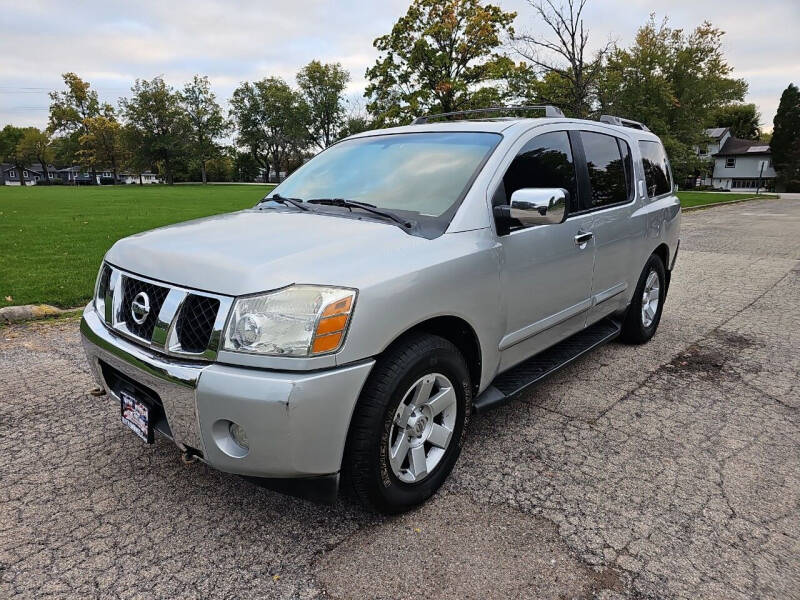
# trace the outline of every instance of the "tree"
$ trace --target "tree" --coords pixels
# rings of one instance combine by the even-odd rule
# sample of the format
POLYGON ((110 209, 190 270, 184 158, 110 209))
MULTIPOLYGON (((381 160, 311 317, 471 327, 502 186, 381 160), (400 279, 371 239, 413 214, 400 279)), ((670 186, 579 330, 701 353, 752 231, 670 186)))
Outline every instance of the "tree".
POLYGON ((6 125, 0 133, 0 158, 14 166, 18 172, 21 185, 25 187, 25 181, 23 175, 26 164, 26 156, 20 152, 20 143, 25 136, 28 129, 33 128, 21 128, 10 125, 6 125))
POLYGON ((791 82, 788 87, 782 93, 778 109, 773 121, 773 133, 770 145, 774 167, 777 173, 778 183, 790 191, 800 191, 800 90, 791 82))
POLYGON ((712 113, 712 117, 709 123, 709 127, 728 127, 734 137, 745 139, 756 140, 760 138, 760 117, 755 104, 745 104, 737 103, 721 106, 712 113))
POLYGON ((345 121, 346 112, 343 95, 346 86, 350 79, 350 74, 339 63, 323 64, 318 61, 314 60, 300 70, 296 77, 298 85, 309 108, 309 134, 311 141, 321 149, 325 149, 338 138, 345 121))
POLYGON ((120 100, 121 109, 128 125, 133 129, 133 135, 128 139, 135 139, 139 145, 138 158, 140 163, 158 164, 162 167, 166 181, 170 185, 174 183, 174 170, 182 156, 190 129, 187 116, 181 104, 181 96, 159 76, 150 81, 137 79, 135 85, 131 88, 132 98, 120 100))
POLYGON ((211 90, 208 77, 195 75, 192 82, 186 84, 181 95, 183 107, 187 115, 190 128, 190 135, 189 144, 193 157, 199 162, 203 184, 207 184, 207 162, 213 158, 219 156, 220 150, 217 140, 229 131, 229 125, 224 116, 214 94, 211 90))
MULTIPOLYGON (((62 75, 67 90, 59 92, 54 91, 49 94, 51 100, 48 129, 51 134, 62 134, 70 137, 72 142, 68 147, 76 152, 79 148, 79 137, 88 133, 85 122, 89 118, 99 116, 101 108, 96 91, 90 89, 90 83, 83 81, 76 73, 69 72, 62 75)), ((92 183, 96 177, 95 169, 92 169, 92 183)), ((73 160, 75 156, 71 156, 69 162, 73 160)))
POLYGON ((53 158, 53 153, 50 147, 50 137, 47 133, 32 127, 25 129, 23 135, 17 145, 17 151, 23 163, 39 163, 42 168, 43 177, 46 184, 50 183, 48 166, 53 158))
POLYGON ((530 62, 546 79, 549 84, 548 96, 565 109, 571 117, 586 118, 592 111, 596 88, 603 68, 604 58, 610 47, 610 43, 590 57, 587 48, 589 33, 585 27, 582 16, 587 0, 567 0, 566 6, 555 4, 553 0, 527 0, 537 18, 550 30, 552 37, 548 39, 529 32, 512 36, 512 43, 517 53, 530 62))
POLYGON ((302 96, 280 78, 270 77, 253 83, 245 82, 235 90, 231 99, 231 115, 236 123, 238 132, 237 145, 246 148, 255 162, 262 168, 268 178, 272 168, 278 177, 281 169, 286 167, 290 157, 299 155, 306 147, 308 136, 309 109, 302 96))
POLYGON ((406 14, 398 20, 389 34, 377 38, 373 44, 380 54, 375 64, 365 72, 369 83, 366 88, 367 109, 380 125, 409 122, 413 116, 426 112, 447 112, 475 107, 474 95, 491 101, 505 94, 499 92, 487 94, 482 88, 501 86, 512 60, 498 54, 504 37, 513 33, 512 23, 517 13, 502 11, 499 7, 489 4, 484 5, 478 0, 414 0, 406 14))
POLYGON ((122 126, 115 118, 102 115, 86 119, 87 133, 80 137, 81 148, 79 155, 83 162, 94 167, 110 168, 113 173, 115 182, 117 181, 119 167, 125 161, 122 126))
POLYGON ((731 77, 732 70, 721 50, 722 31, 705 22, 688 34, 682 30, 669 28, 666 18, 658 24, 652 14, 649 20, 638 32, 631 48, 615 48, 608 54, 606 67, 598 86, 598 103, 602 111, 640 121, 661 137, 671 160, 676 181, 681 182, 696 175, 703 165, 691 148, 705 141, 704 131, 718 106, 742 101, 747 90, 746 81, 731 77))

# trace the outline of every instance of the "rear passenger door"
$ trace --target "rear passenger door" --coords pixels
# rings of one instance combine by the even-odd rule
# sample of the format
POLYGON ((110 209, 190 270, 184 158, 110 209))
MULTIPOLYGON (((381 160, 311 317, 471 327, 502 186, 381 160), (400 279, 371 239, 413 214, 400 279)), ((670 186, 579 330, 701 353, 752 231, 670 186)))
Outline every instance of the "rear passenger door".
POLYGON ((631 218, 635 210, 635 192, 632 153, 629 144, 625 139, 603 131, 580 131, 580 137, 584 158, 585 178, 588 182, 588 193, 584 195, 583 210, 593 215, 592 225, 595 247, 595 261, 591 295, 591 306, 587 318, 587 325, 625 307, 630 296, 630 288, 635 285, 639 270, 634 264, 643 235, 641 224, 631 218))

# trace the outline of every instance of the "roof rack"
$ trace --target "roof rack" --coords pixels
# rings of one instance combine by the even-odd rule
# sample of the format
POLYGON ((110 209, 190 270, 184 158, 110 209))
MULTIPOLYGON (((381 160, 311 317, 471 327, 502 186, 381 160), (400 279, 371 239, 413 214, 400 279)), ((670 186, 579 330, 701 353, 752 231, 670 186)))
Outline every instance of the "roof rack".
POLYGON ((618 126, 627 127, 644 131, 650 131, 648 127, 642 123, 633 120, 611 115, 602 115, 600 118, 600 122, 606 123, 618 126))
POLYGON ((531 106, 503 107, 497 107, 459 111, 435 114, 428 114, 415 118, 411 125, 418 125, 427 123, 430 120, 480 113, 495 112, 531 111, 533 110, 544 111, 546 117, 564 117, 563 113, 559 108, 549 105, 533 105, 531 106))

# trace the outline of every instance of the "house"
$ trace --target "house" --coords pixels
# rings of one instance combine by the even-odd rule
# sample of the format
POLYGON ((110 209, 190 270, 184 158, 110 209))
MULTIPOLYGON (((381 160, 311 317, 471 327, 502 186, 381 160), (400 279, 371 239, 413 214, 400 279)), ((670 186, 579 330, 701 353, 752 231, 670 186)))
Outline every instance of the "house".
POLYGON ((118 182, 125 184, 140 184, 140 180, 142 184, 154 184, 163 183, 163 181, 158 174, 147 171, 142 173, 141 174, 141 181, 139 174, 126 172, 118 174, 118 182))
MULTIPOLYGON (((39 181, 43 179, 43 172, 40 165, 36 166, 26 166, 21 170, 15 165, 4 163, 0 165, 3 175, 0 179, 5 182, 5 185, 10 185, 17 186, 21 184, 20 177, 20 170, 23 179, 26 185, 34 185, 39 181)), ((52 174, 56 169, 50 164, 47 169, 52 174)))
POLYGON ((699 175, 696 182, 689 183, 689 185, 712 186, 713 164, 713 155, 719 152, 721 148, 731 135, 730 129, 726 127, 708 128, 704 132, 708 142, 695 146, 695 150, 699 158, 703 159, 707 164, 707 170, 699 175))
POLYGON ((772 162, 770 147, 765 142, 740 139, 730 136, 724 142, 718 152, 713 154, 714 163, 712 177, 712 184, 714 188, 738 191, 756 191, 763 190, 774 191, 776 174, 772 162))

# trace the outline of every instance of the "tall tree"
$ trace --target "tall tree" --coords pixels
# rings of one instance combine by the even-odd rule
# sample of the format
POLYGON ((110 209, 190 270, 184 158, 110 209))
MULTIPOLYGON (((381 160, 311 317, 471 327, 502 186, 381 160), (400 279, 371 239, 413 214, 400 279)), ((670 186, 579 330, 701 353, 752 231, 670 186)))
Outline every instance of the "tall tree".
POLYGON ((80 137, 81 150, 79 155, 84 163, 95 167, 110 168, 113 173, 115 184, 118 179, 118 170, 125 160, 122 126, 116 119, 111 116, 102 115, 85 119, 88 132, 80 137))
POLYGON ((527 0, 536 18, 544 24, 551 34, 549 38, 532 33, 523 33, 512 36, 512 43, 517 53, 530 62, 549 82, 548 94, 573 117, 586 118, 592 111, 596 89, 603 68, 604 58, 610 47, 610 42, 603 48, 592 55, 588 49, 589 31, 585 28, 582 16, 587 0, 566 0, 566 5, 556 3, 552 0, 527 0))
POLYGON ((124 116, 129 126, 134 130, 140 144, 143 157, 151 164, 159 164, 163 169, 167 184, 174 184, 174 171, 177 164, 182 158, 189 129, 188 119, 181 103, 181 96, 159 76, 150 81, 137 79, 135 85, 131 88, 132 98, 120 100, 120 105, 124 116))
POLYGON ((346 112, 343 94, 346 86, 350 79, 350 74, 338 63, 323 64, 314 59, 299 71, 296 77, 298 85, 309 108, 309 134, 312 142, 322 149, 326 148, 337 139, 346 119, 346 112))
POLYGON ((41 165, 44 182, 50 184, 48 165, 53 160, 53 154, 50 144, 50 137, 47 133, 32 127, 24 129, 24 133, 17 145, 17 152, 24 163, 38 163, 41 165))
POLYGON ((409 122, 413 116, 426 112, 447 112, 475 107, 474 97, 484 97, 491 101, 504 94, 486 94, 481 88, 501 86, 512 61, 499 54, 504 37, 513 33, 512 23, 517 13, 502 11, 499 7, 476 0, 414 0, 406 14, 398 20, 389 34, 377 38, 373 44, 380 54, 375 64, 365 72, 369 83, 366 88, 367 108, 379 125, 409 122))
POLYGON ((253 159, 265 172, 267 177, 273 168, 277 177, 282 168, 286 168, 290 157, 299 155, 306 147, 308 136, 308 107, 302 96, 280 78, 270 77, 253 83, 245 82, 235 90, 230 101, 231 115, 236 123, 238 132, 237 145, 248 150, 253 159))
POLYGON ((732 135, 739 138, 746 139, 755 140, 759 139, 760 133, 760 117, 755 104, 749 103, 750 104, 735 103, 721 106, 713 111, 711 119, 709 122, 709 127, 726 127, 730 128, 732 135))
POLYGON ((4 161, 9 163, 15 167, 19 175, 19 179, 22 186, 25 186, 25 181, 23 175, 26 164, 26 156, 19 151, 19 146, 26 133, 26 128, 21 128, 10 125, 6 125, 0 132, 0 157, 4 161))
MULTIPOLYGON (((51 100, 48 129, 51 134, 62 134, 70 137, 72 141, 69 147, 77 151, 79 147, 78 141, 81 135, 85 135, 88 131, 85 123, 86 119, 98 116, 101 112, 101 108, 96 91, 91 89, 91 85, 74 73, 69 72, 62 75, 66 90, 58 92, 54 91, 49 94, 51 100)), ((92 183, 96 182, 96 173, 92 168, 92 183)), ((70 162, 75 158, 70 157, 70 162)))
POLYGON ((186 84, 181 94, 181 98, 190 126, 190 138, 189 143, 192 156, 199 162, 203 184, 207 184, 207 164, 209 160, 219 156, 221 150, 217 140, 229 132, 229 124, 225 118, 214 94, 211 89, 208 77, 195 75, 192 82, 186 84))
POLYGON ((778 109, 773 121, 773 133, 770 145, 774 167, 777 173, 778 183, 785 187, 787 191, 800 191, 800 90, 791 82, 788 87, 782 93, 778 109))
POLYGON ((652 14, 649 21, 638 31, 633 45, 628 48, 615 48, 609 55, 599 88, 598 100, 602 111, 641 121, 662 138, 679 183, 695 175, 702 166, 692 147, 704 141, 704 131, 718 106, 742 101, 747 90, 746 81, 732 77, 732 68, 727 62, 721 50, 721 43, 724 32, 705 22, 689 33, 669 27, 666 18, 658 24, 652 14))

